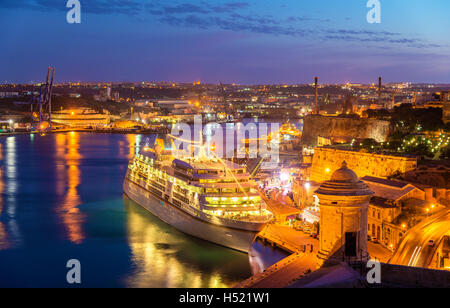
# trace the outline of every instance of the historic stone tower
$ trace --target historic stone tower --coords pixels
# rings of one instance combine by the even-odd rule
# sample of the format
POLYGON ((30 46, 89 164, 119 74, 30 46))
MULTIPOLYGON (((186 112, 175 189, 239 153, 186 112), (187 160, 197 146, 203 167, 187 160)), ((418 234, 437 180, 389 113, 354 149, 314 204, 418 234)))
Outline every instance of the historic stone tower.
POLYGON ((335 258, 342 261, 344 257, 348 260, 355 259, 360 259, 367 254, 367 230, 368 210, 370 198, 373 193, 364 182, 360 181, 355 173, 347 167, 345 160, 341 168, 333 173, 330 180, 323 183, 315 193, 319 199, 320 211, 320 249, 318 255, 319 265, 323 265, 326 260, 335 258))

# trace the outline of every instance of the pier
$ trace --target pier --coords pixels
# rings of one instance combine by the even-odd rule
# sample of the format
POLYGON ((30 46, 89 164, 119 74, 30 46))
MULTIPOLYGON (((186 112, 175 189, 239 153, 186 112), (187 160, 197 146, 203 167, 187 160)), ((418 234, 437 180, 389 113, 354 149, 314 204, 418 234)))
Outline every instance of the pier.
POLYGON ((316 257, 319 247, 319 241, 313 238, 309 235, 301 231, 298 231, 291 227, 283 224, 287 217, 302 213, 299 209, 272 199, 267 198, 261 190, 261 195, 268 207, 275 217, 275 222, 267 225, 262 231, 257 234, 256 239, 289 253, 290 255, 282 260, 266 269, 264 272, 257 274, 234 286, 236 288, 282 288, 288 286, 298 279, 315 270, 317 265, 316 257))
POLYGON ((37 130, 29 131, 20 131, 0 132, 0 136, 28 135, 33 134, 47 134, 68 133, 70 132, 85 133, 114 134, 150 134, 167 133, 168 129, 163 128, 159 129, 130 129, 108 128, 64 128, 60 129, 45 130, 41 131, 37 130))
POLYGON ((262 241, 292 254, 271 266, 261 273, 257 274, 234 286, 236 288, 281 288, 286 287, 305 275, 315 270, 317 265, 316 255, 318 251, 319 241, 302 232, 294 230, 293 228, 273 224, 269 224, 256 236, 262 241))

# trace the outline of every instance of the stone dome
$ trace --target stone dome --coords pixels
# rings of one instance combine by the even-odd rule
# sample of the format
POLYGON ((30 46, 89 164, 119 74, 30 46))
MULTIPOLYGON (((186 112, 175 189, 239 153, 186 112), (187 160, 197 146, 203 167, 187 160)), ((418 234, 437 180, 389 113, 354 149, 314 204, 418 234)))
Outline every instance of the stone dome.
POLYGON ((334 172, 330 180, 325 182, 320 185, 319 189, 314 192, 319 195, 338 196, 368 196, 374 194, 369 188, 363 181, 359 180, 358 176, 351 170, 347 166, 345 160, 342 164, 341 168, 334 172))
POLYGON ((352 171, 352 170, 347 167, 347 163, 344 161, 342 164, 341 168, 337 170, 332 174, 331 179, 332 182, 341 182, 352 183, 356 183, 359 181, 358 177, 355 172, 352 171))

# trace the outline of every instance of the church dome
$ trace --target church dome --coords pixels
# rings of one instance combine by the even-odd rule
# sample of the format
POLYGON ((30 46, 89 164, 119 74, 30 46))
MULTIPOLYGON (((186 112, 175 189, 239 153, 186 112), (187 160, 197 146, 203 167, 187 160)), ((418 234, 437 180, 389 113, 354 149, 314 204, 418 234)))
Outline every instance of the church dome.
POLYGON ((359 180, 355 172, 354 172, 347 167, 347 163, 344 161, 342 164, 341 168, 337 170, 332 174, 331 179, 332 182, 340 182, 353 183, 357 183, 359 180))

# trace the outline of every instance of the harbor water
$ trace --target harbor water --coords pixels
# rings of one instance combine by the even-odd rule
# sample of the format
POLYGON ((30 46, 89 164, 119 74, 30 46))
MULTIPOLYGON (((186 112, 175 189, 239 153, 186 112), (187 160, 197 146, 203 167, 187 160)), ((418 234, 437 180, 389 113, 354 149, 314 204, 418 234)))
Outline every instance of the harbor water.
POLYGON ((250 256, 185 235, 156 218, 123 195, 122 185, 128 162, 142 144, 155 137, 142 135, 100 134, 69 132, 60 134, 36 135, 19 135, 0 138, 0 287, 67 287, 67 262, 72 259, 80 260, 81 267, 81 287, 229 287, 285 257, 284 253, 264 247, 259 243, 255 243, 250 256))

